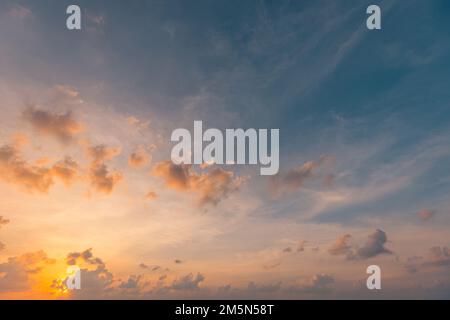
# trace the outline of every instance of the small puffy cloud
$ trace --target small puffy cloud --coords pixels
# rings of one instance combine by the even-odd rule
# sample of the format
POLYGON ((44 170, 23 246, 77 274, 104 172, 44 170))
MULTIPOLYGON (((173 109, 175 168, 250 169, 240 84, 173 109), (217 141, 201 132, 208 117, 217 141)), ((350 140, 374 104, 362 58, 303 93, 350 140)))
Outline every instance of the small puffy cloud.
POLYGON ((24 119, 30 123, 34 129, 41 133, 54 137, 63 143, 69 143, 73 141, 76 135, 82 131, 83 127, 80 123, 76 121, 71 111, 62 114, 58 114, 43 110, 38 109, 34 107, 28 107, 23 113, 24 119))
POLYGON ((191 273, 187 275, 177 279, 173 281, 172 285, 168 288, 170 289, 177 290, 195 290, 199 288, 200 283, 204 281, 205 277, 201 274, 199 273, 195 276, 191 273))
POLYGON ((151 155, 147 152, 143 146, 139 146, 135 151, 130 154, 128 158, 128 165, 134 168, 138 168, 146 165, 150 163, 151 159, 151 155))
POLYGON ((328 156, 326 155, 321 157, 318 161, 309 161, 285 173, 280 173, 276 175, 271 179, 270 190, 272 195, 276 197, 284 193, 292 193, 297 191, 304 186, 306 182, 317 178, 323 180, 324 184, 329 186, 332 184, 333 176, 327 172, 332 167, 335 160, 334 156, 328 156), (319 172, 320 168, 324 172, 319 172))
POLYGON ((62 95, 67 98, 74 99, 79 97, 79 92, 74 88, 70 86, 59 84, 55 86, 55 90, 62 95))
POLYGON ((144 130, 148 128, 149 124, 149 122, 147 121, 143 121, 134 116, 130 116, 126 118, 126 123, 127 121, 128 125, 138 130, 144 130))
POLYGON ((157 194, 153 191, 149 191, 146 195, 145 198, 148 200, 153 200, 157 198, 157 194))
POLYGON ((436 211, 434 210, 427 209, 423 209, 417 213, 417 216, 423 221, 427 221, 431 219, 436 213, 436 211))
POLYGON ((357 250, 356 254, 358 258, 365 259, 369 258, 374 257, 381 254, 392 254, 392 252, 384 247, 384 246, 387 241, 387 236, 385 232, 377 228, 372 234, 368 236, 368 240, 366 242, 362 247, 357 250))
POLYGON ((78 177, 79 167, 77 163, 70 157, 66 157, 66 158, 60 161, 53 165, 51 169, 51 173, 56 177, 60 179, 64 184, 69 185, 78 177))
POLYGON ((335 281, 334 277, 330 275, 324 274, 316 274, 311 278, 297 285, 287 288, 287 292, 295 294, 301 293, 314 294, 326 294, 331 292, 332 288, 331 286, 335 281))
POLYGON ((99 258, 93 256, 92 249, 92 247, 81 252, 73 252, 68 254, 66 258, 66 263, 69 265, 74 265, 81 264, 85 263, 91 265, 104 265, 103 261, 99 258))
POLYGON ((8 16, 9 16, 15 19, 22 20, 29 18, 32 16, 32 11, 28 8, 24 6, 16 4, 15 3, 8 11, 8 16))
POLYGON ((354 248, 348 243, 351 238, 351 235, 347 234, 339 237, 328 249, 328 252, 332 255, 341 255, 345 256, 349 260, 355 259, 359 259, 363 260, 377 256, 381 254, 392 254, 392 252, 386 248, 384 246, 387 241, 387 236, 385 232, 377 228, 373 233, 369 235, 364 245, 358 248, 354 248))
POLYGON ((119 171, 110 172, 108 168, 105 164, 101 164, 103 165, 98 165, 90 169, 90 175, 91 185, 96 191, 108 194, 112 192, 116 184, 122 180, 122 175, 119 171))
POLYGON ((127 281, 123 282, 120 283, 119 288, 124 289, 139 289, 140 285, 140 282, 142 278, 141 276, 132 275, 128 277, 127 281))
POLYGON ((110 147, 100 144, 101 145, 89 146, 88 145, 87 151, 88 155, 92 158, 93 164, 100 164, 117 156, 121 153, 121 148, 115 147, 110 147))
POLYGON ((153 170, 154 175, 163 177, 165 181, 167 187, 171 188, 178 191, 186 191, 191 189, 191 179, 195 180, 197 176, 192 173, 191 166, 182 164, 178 165, 173 164, 171 161, 164 161, 166 162, 161 162, 156 165, 153 170))
POLYGON ((0 216, 0 228, 4 225, 8 224, 10 222, 7 218, 6 220, 3 216, 0 216))
POLYGON ((48 258, 47 254, 43 251, 38 251, 36 252, 27 253, 20 256, 8 258, 7 262, 0 263, 0 274, 3 274, 0 278, 0 292, 6 292, 10 291, 13 292, 30 290, 31 286, 31 276, 40 273, 45 266, 56 262, 52 259, 48 258))
POLYGON ((351 234, 346 234, 337 238, 333 244, 328 248, 328 252, 332 255, 344 255, 348 257, 352 256, 353 254, 352 247, 348 243, 348 242, 351 238, 351 234))
POLYGON ((96 191, 101 192, 107 194, 111 193, 118 182, 122 181, 122 173, 118 171, 111 171, 108 167, 105 162, 115 157, 121 153, 121 149, 113 147, 108 147, 104 145, 98 145, 94 146, 89 146, 87 150, 88 155, 90 156, 92 160, 89 172, 89 178, 92 186, 96 191))
POLYGON ((156 165, 153 170, 153 174, 164 178, 166 186, 178 191, 191 191, 199 194, 198 203, 201 207, 207 204, 217 205, 221 200, 225 198, 231 193, 239 189, 239 188, 245 180, 245 178, 239 177, 234 177, 233 172, 227 171, 220 168, 215 168, 205 173, 198 173, 193 170, 191 165, 182 164, 178 165, 174 164, 170 161, 164 161, 156 165))

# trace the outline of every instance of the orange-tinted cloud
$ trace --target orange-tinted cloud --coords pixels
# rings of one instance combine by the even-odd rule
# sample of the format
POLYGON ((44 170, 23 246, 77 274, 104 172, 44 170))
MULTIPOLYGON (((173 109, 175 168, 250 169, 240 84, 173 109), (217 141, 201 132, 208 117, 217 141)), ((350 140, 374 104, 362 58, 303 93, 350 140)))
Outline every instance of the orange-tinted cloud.
POLYGON ((121 148, 109 147, 102 145, 98 145, 96 146, 89 146, 87 150, 88 154, 92 159, 91 166, 89 172, 89 178, 92 186, 96 191, 108 194, 112 192, 115 186, 118 182, 122 180, 122 173, 118 171, 110 171, 105 162, 111 159, 120 154, 121 148))
POLYGON ((10 146, 6 145, 0 148, 0 178, 9 182, 19 184, 29 191, 47 192, 50 187, 53 183, 52 175, 50 169, 28 164, 21 158, 17 150, 10 146))
POLYGON ((117 156, 121 153, 121 149, 117 147, 110 147, 103 145, 97 145, 95 146, 90 146, 86 149, 88 154, 92 159, 94 164, 100 164, 117 156))
POLYGON ((0 178, 8 182, 18 184, 25 188, 26 190, 31 192, 35 191, 43 193, 47 193, 49 189, 54 183, 54 178, 60 179, 64 184, 70 184, 77 175, 78 167, 75 161, 68 157, 61 161, 57 162, 54 166, 50 167, 28 164, 21 156, 17 149, 9 145, 0 146, 0 178))
POLYGON ((237 190, 245 180, 244 178, 234 176, 233 172, 224 170, 220 168, 215 168, 205 173, 198 173, 193 170, 191 165, 182 164, 178 165, 174 164, 170 161, 165 161, 160 163, 159 163, 154 167, 153 174, 164 178, 167 187, 171 188, 178 191, 191 191, 199 194, 198 203, 201 206, 208 204, 217 205, 222 199, 227 197, 232 192, 237 190))
POLYGON ((335 161, 335 157, 326 155, 321 157, 318 161, 309 161, 285 173, 280 173, 276 175, 271 179, 270 190, 273 196, 277 197, 283 193, 291 193, 299 190, 306 182, 317 178, 321 179, 324 185, 331 186, 334 180, 334 176, 327 172, 333 165, 335 161), (317 172, 319 168, 325 171, 319 174, 317 172))
POLYGON ((344 255, 348 256, 352 255, 352 249, 348 242, 351 238, 351 234, 346 234, 337 238, 335 242, 328 248, 328 252, 332 255, 344 255))
POLYGON ((149 153, 145 150, 145 148, 141 146, 142 147, 138 147, 135 151, 131 153, 128 159, 128 163, 131 167, 136 168, 138 168, 146 165, 151 161, 151 157, 149 153))
POLYGON ((371 233, 368 237, 364 245, 360 247, 356 248, 352 248, 347 242, 351 239, 351 235, 347 234, 340 237, 332 244, 328 250, 329 253, 333 255, 344 255, 348 260, 356 259, 360 259, 362 260, 374 257, 383 254, 392 254, 392 252, 384 246, 387 241, 387 236, 385 232, 379 229, 378 229, 371 233))
POLYGON ((71 158, 70 157, 66 157, 65 159, 58 162, 51 168, 52 175, 60 179, 64 184, 69 185, 78 177, 79 167, 77 163, 71 158))
POLYGON ((145 198, 148 200, 153 200, 157 198, 157 194, 153 191, 149 191, 146 195, 145 198))
POLYGON ((51 136, 63 143, 68 143, 73 141, 76 135, 82 131, 83 127, 80 123, 76 121, 71 111, 62 114, 58 114, 43 110, 38 109, 34 107, 28 107, 23 113, 24 119, 30 123, 34 129, 43 134, 51 136))
MULTIPOLYGON (((3 216, 0 216, 0 230, 2 226, 8 224, 9 222, 9 220, 3 218, 3 216)), ((0 243, 0 251, 4 249, 5 246, 4 245, 1 241, 0 243)))
POLYGON ((24 291, 30 289, 30 275, 39 273, 46 265, 54 263, 55 260, 48 258, 47 254, 43 251, 36 251, 38 252, 27 253, 17 257, 12 257, 8 258, 7 262, 0 264, 0 274, 4 274, 0 279, 0 292, 15 291, 24 291))
POLYGON ((91 184, 95 189, 95 190, 107 194, 111 193, 118 182, 122 180, 122 174, 117 171, 110 172, 108 168, 104 163, 100 165, 96 165, 95 167, 91 168, 89 178, 90 176, 91 184))
POLYGON ((7 218, 6 220, 3 216, 0 216, 0 228, 4 225, 8 224, 10 222, 7 218))

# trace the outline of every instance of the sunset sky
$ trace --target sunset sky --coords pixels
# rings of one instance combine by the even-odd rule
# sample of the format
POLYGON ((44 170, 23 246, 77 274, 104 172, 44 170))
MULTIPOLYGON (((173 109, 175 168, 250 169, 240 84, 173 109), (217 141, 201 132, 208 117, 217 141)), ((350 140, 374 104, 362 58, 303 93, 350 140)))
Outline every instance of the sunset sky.
POLYGON ((444 0, 326 1, 224 1, 145 1, 55 0, 23 1, 3 0, 0 9, 0 299, 169 299, 176 298, 347 299, 450 298, 450 3, 444 0), (194 120, 202 120, 205 128, 280 128, 280 173, 275 176, 260 176, 258 165, 175 165, 170 161, 172 131, 180 127, 192 130, 194 120), (82 30, 68 31, 65 25, 67 5, 77 3, 82 9, 82 30), (382 8, 382 30, 366 29, 367 5, 377 3, 382 8), (69 264, 82 268, 82 290, 67 290, 64 284, 69 264), (382 290, 366 289, 366 267, 377 264, 382 269, 382 290))

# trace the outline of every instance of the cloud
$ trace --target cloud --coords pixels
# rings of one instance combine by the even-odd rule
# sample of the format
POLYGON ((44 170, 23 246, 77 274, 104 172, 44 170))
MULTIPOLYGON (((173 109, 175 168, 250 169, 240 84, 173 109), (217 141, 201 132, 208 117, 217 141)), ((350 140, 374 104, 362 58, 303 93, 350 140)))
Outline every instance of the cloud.
POLYGON ((86 263, 90 265, 104 265, 103 261, 99 258, 93 256, 92 249, 92 247, 81 252, 73 252, 68 254, 66 258, 66 263, 69 265, 76 265, 86 263))
MULTIPOLYGON (((9 220, 8 219, 4 219, 3 216, 0 216, 0 230, 4 224, 5 225, 9 223, 9 220)), ((4 249, 5 247, 5 246, 1 241, 0 243, 0 251, 4 249)))
POLYGON ((362 246, 358 248, 351 248, 353 247, 347 243, 351 239, 351 235, 347 234, 341 236, 328 248, 328 252, 332 255, 343 255, 350 260, 355 259, 359 259, 363 260, 377 256, 381 254, 392 254, 392 252, 386 248, 384 246, 387 241, 387 236, 385 232, 379 229, 378 229, 368 236, 366 243, 362 246))
POLYGON ((140 146, 142 147, 138 147, 135 151, 131 153, 128 159, 128 165, 134 168, 138 168, 146 165, 150 163, 151 159, 151 158, 150 154, 146 151, 144 147, 140 146))
POLYGON ((23 20, 31 17, 32 15, 32 11, 28 8, 24 6, 16 4, 10 8, 8 12, 8 16, 19 20, 23 20))
POLYGON ((65 185, 69 185, 78 177, 79 167, 77 163, 71 157, 67 157, 62 160, 56 163, 51 169, 51 173, 56 177, 60 179, 65 185))
POLYGON ((114 286, 114 275, 107 269, 103 260, 93 255, 92 248, 79 252, 73 252, 68 254, 66 258, 66 265, 76 265, 80 268, 82 283, 82 290, 67 290, 66 284, 67 278, 61 279, 54 279, 52 283, 51 287, 60 291, 69 293, 69 297, 73 299, 99 299, 111 297, 117 297, 119 293, 118 288, 114 286))
POLYGON ((107 194, 111 193, 116 185, 121 181, 123 176, 121 172, 117 171, 113 171, 111 172, 105 162, 115 157, 121 153, 121 149, 113 147, 108 147, 104 145, 97 145, 95 146, 89 146, 87 150, 88 154, 92 159, 92 160, 89 172, 89 178, 92 186, 96 191, 101 192, 107 194))
POLYGON ((102 144, 98 145, 92 146, 88 146, 87 151, 88 155, 92 158, 93 164, 97 165, 109 160, 117 156, 121 153, 121 148, 115 147, 109 147, 102 144))
POLYGON ((277 197, 284 193, 292 193, 297 191, 304 186, 306 182, 317 178, 322 179, 324 184, 331 186, 333 179, 331 174, 322 172, 318 172, 320 168, 324 171, 330 170, 336 159, 332 156, 324 155, 317 161, 309 161, 285 173, 279 173, 272 178, 270 182, 270 191, 273 196, 277 197))
POLYGON ((74 99, 79 97, 79 92, 74 88, 70 86, 59 84, 55 86, 56 91, 65 97, 70 99, 74 99))
POLYGON ((67 98, 74 99, 79 97, 80 93, 73 87, 61 84, 57 84, 55 87, 55 89, 65 97, 67 98))
POLYGON ((25 162, 20 156, 17 150, 10 146, 7 145, 0 147, 0 178, 12 183, 15 183, 23 186, 26 190, 30 191, 47 192, 50 187, 53 183, 52 174, 48 168, 31 165, 25 162))
POLYGON ((352 257, 353 253, 351 246, 347 242, 351 239, 351 234, 345 234, 336 239, 334 243, 328 248, 328 252, 332 255, 344 255, 348 257, 352 257))
POLYGON ((173 263, 177 264, 181 264, 184 262, 178 259, 177 259, 173 261, 175 262, 173 263))
POLYGON ((104 164, 91 168, 90 175, 91 185, 96 191, 101 192, 108 194, 112 192, 115 186, 118 182, 122 180, 122 175, 119 171, 110 172, 108 167, 104 164))
POLYGON ((363 259, 374 257, 381 254, 392 254, 392 252, 384 247, 384 246, 387 241, 387 236, 385 232, 379 229, 378 229, 368 236, 368 240, 366 241, 365 245, 358 249, 356 253, 357 257, 363 259))
POLYGON ((424 265, 429 266, 440 267, 444 266, 446 267, 450 266, 450 252, 448 248, 449 247, 444 247, 437 246, 430 248, 427 260, 424 264, 424 265))
POLYGON ((40 273, 45 266, 56 262, 52 259, 48 258, 47 254, 43 251, 38 251, 36 252, 27 253, 20 256, 8 258, 7 262, 3 263, 0 263, 0 274, 4 274, 0 279, 0 292, 5 292, 12 291, 10 292, 25 291, 31 289, 31 276, 40 273))
POLYGON ((25 188, 26 190, 31 192, 36 191, 42 193, 46 193, 54 183, 54 178, 61 180, 64 184, 69 185, 78 175, 79 168, 76 162, 69 157, 67 157, 50 167, 28 164, 22 157, 18 150, 14 147, 7 145, 0 147, 0 179, 3 179, 8 182, 18 184, 25 188))
POLYGON ((149 191, 146 195, 145 198, 148 200, 153 200, 157 198, 157 194, 153 191, 149 191))
POLYGON ((138 275, 133 275, 129 276, 127 281, 125 282, 121 282, 119 286, 119 288, 124 289, 139 289, 140 285, 140 282, 142 278, 142 276, 138 275))
POLYGON ((4 225, 8 224, 10 222, 7 218, 6 220, 3 216, 0 216, 0 228, 4 225))
POLYGON ((73 141, 76 135, 83 130, 83 126, 75 120, 73 115, 70 111, 63 114, 58 114, 43 110, 40 110, 34 107, 28 107, 23 113, 24 119, 30 123, 34 129, 43 134, 51 136, 63 143, 69 143, 73 141))
POLYGON ((166 186, 172 189, 183 192, 188 191, 195 192, 199 194, 198 202, 199 206, 203 206, 207 204, 217 205, 221 200, 225 198, 231 193, 237 190, 245 180, 245 178, 239 177, 234 177, 233 172, 224 170, 220 168, 215 168, 210 170, 205 173, 198 173, 193 170, 191 165, 186 165, 182 164, 178 165, 174 164, 170 161, 157 163, 153 170, 153 174, 164 178, 166 186))
POLYGON ((436 211, 434 210, 427 209, 423 209, 417 213, 417 216, 423 221, 427 221, 431 219, 436 213, 436 211))
POLYGON ((172 284, 168 289, 179 290, 195 290, 199 288, 200 283, 204 281, 205 277, 201 274, 199 273, 195 276, 191 273, 178 279, 174 280, 172 284))
POLYGON ((287 288, 287 292, 293 294, 305 293, 310 294, 326 294, 331 292, 332 290, 331 286, 335 281, 334 277, 330 275, 326 274, 316 274, 311 278, 297 285, 292 286, 287 288))

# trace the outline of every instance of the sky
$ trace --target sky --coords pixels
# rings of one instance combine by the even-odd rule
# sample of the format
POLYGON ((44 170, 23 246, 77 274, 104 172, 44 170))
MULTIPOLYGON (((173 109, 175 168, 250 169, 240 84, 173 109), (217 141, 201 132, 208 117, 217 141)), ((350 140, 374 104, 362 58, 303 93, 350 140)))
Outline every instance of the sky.
POLYGON ((450 299, 450 173, 450 18, 450 5, 447 0, 320 1, 205 1, 66 1, 58 0, 17 1, 5 0, 0 3, 0 280, 0 299, 444 299, 450 299), (280 130, 280 172, 275 176, 261 176, 256 165, 177 165, 171 162, 171 132, 178 128, 192 129, 195 120, 202 120, 204 128, 276 128, 280 130), (81 7, 82 30, 66 29, 66 6, 75 3, 81 7), (382 11, 382 30, 366 29, 366 7, 377 3, 382 11), (80 266, 82 290, 70 290, 64 285, 69 265, 80 266), (381 266, 382 290, 368 290, 366 268, 371 265, 381 266))

